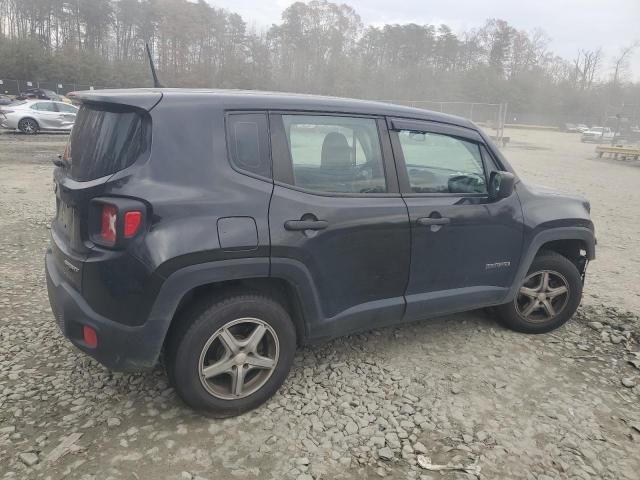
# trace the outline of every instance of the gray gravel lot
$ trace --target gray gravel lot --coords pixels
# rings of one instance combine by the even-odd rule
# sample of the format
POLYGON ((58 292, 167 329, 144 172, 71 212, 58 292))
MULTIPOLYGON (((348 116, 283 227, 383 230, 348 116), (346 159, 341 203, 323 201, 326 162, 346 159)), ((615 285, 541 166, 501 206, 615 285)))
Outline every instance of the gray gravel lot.
POLYGON ((0 478, 139 479, 330 479, 334 478, 453 479, 637 479, 640 468, 640 320, 640 167, 625 163, 593 159, 593 145, 581 145, 576 135, 514 129, 506 153, 524 179, 590 197, 599 240, 597 261, 590 266, 584 304, 574 320, 551 335, 531 336, 513 333, 497 326, 486 312, 475 312, 356 335, 299 351, 292 373, 281 390, 266 405, 237 419, 211 420, 193 414, 179 402, 161 370, 131 375, 112 373, 74 349, 57 331, 47 301, 42 266, 54 204, 50 158, 61 151, 66 137, 49 134, 31 138, 9 133, 0 134, 0 445, 0 478), (442 472, 434 471, 434 464, 447 466, 442 472))

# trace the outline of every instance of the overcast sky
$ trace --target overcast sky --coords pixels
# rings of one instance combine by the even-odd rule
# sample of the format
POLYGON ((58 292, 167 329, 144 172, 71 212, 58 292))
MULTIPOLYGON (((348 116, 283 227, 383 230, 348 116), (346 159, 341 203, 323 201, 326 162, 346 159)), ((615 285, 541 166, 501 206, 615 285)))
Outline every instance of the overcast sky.
MULTIPOLYGON (((339 3, 346 3, 355 9, 365 24, 405 23, 432 24, 445 23, 456 31, 474 28, 482 25, 487 18, 501 18, 520 29, 531 30, 540 27, 551 37, 551 50, 568 59, 574 58, 580 49, 595 49, 602 47, 606 56, 603 67, 609 69, 613 58, 621 47, 640 40, 640 0, 419 0, 347 0, 339 3)), ((280 21, 280 13, 294 1, 284 0, 206 0, 211 4, 240 14, 249 25, 262 29, 280 21)), ((631 60, 632 77, 640 81, 640 48, 637 48, 631 60)))

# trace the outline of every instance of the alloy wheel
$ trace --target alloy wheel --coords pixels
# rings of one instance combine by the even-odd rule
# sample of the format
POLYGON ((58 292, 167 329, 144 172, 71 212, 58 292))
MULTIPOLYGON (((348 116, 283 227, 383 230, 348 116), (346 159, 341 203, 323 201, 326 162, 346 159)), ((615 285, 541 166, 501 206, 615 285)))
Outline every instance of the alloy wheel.
POLYGON ((33 120, 29 119, 25 119, 20 122, 21 126, 21 130, 26 134, 31 134, 36 133, 36 132, 38 128, 37 123, 33 120))
POLYGON ((199 361, 199 375, 202 385, 211 395, 224 400, 233 400, 246 397, 260 389, 272 375, 278 362, 279 352, 279 341, 275 332, 267 322, 254 318, 241 318, 229 322, 215 332, 208 340, 202 350, 199 361))
POLYGON ((541 270, 533 273, 527 276, 519 290, 515 300, 516 310, 521 317, 528 321, 537 323, 549 321, 561 313, 567 304, 570 296, 569 284, 565 277, 557 272, 549 270, 541 270))

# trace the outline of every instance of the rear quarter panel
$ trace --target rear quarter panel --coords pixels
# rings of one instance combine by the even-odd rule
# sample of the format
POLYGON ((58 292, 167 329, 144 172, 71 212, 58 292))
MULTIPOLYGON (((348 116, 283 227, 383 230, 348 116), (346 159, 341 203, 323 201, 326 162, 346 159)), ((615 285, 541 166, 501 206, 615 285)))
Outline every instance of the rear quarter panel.
POLYGON ((232 169, 227 157, 223 108, 213 100, 207 103, 177 97, 166 97, 151 111, 153 139, 149 161, 115 174, 109 182, 107 194, 129 196, 143 199, 149 205, 151 212, 151 224, 143 242, 130 252, 164 279, 182 266, 232 258, 269 257, 268 205, 273 186, 271 182, 243 175, 232 169), (257 239, 252 241, 254 248, 221 248, 218 232, 219 219, 233 216, 254 219, 257 239))

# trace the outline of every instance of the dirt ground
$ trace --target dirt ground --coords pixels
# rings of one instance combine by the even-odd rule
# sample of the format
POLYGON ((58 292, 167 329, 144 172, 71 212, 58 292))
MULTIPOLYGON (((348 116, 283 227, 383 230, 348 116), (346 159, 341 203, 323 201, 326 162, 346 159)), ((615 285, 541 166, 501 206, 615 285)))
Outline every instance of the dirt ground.
POLYGON ((640 164, 595 159, 593 145, 580 144, 578 135, 528 130, 507 131, 513 141, 504 151, 523 179, 589 197, 598 237, 597 260, 590 265, 583 305, 573 320, 552 334, 531 337, 499 328, 486 312, 474 312, 356 335, 300 350, 285 386, 264 406, 241 417, 222 421, 202 418, 187 410, 168 386, 162 369, 138 374, 115 374, 74 349, 59 333, 49 310, 42 262, 54 205, 51 158, 62 150, 66 137, 58 135, 27 137, 10 133, 0 133, 0 462, 0 479, 295 479, 300 480, 374 478, 411 479, 639 479, 640 460, 640 264, 640 164), (438 472, 433 465, 447 466, 438 472))

